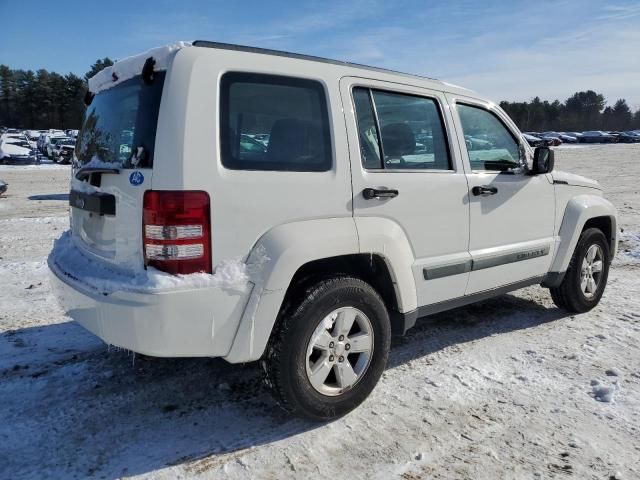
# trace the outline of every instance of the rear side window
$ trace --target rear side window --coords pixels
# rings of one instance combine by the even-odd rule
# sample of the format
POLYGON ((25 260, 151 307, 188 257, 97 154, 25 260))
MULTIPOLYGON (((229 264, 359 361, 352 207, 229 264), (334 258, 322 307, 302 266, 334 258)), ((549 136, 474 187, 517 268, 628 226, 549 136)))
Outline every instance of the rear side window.
POLYGON ((316 81, 281 76, 234 72, 225 74, 221 81, 221 160, 224 167, 231 169, 293 171, 328 171, 332 166, 331 143, 327 105, 324 87, 316 81))
POLYGON ((436 101, 429 98, 356 87, 353 92, 357 116, 361 154, 363 166, 368 169, 418 169, 451 170, 451 162, 442 118, 436 101))

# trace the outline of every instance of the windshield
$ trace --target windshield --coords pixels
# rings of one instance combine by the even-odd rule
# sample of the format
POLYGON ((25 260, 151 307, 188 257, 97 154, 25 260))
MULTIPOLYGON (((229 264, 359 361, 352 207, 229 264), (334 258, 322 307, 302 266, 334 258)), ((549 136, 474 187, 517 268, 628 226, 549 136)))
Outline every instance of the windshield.
POLYGON ((101 162, 116 163, 125 168, 152 168, 155 139, 160 101, 165 76, 165 72, 157 72, 153 84, 146 86, 139 75, 115 87, 97 94, 85 112, 82 128, 77 138, 76 155, 79 164, 83 165, 94 159, 101 162))

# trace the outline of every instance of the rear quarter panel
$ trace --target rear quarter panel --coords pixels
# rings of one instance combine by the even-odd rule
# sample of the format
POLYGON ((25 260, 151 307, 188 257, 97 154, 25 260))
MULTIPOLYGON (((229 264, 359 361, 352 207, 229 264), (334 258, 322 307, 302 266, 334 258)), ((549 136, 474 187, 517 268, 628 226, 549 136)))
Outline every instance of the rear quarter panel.
POLYGON ((292 59, 249 53, 203 48, 188 48, 180 51, 175 57, 166 82, 158 129, 153 180, 153 190, 204 190, 210 194, 212 207, 213 268, 222 260, 232 258, 246 258, 258 239, 272 228, 285 223, 322 218, 351 217, 352 206, 351 185, 345 127, 338 94, 338 78, 327 65, 316 66, 309 62, 292 59), (324 86, 328 104, 332 136, 333 167, 328 172, 297 172, 230 170, 225 168, 220 161, 219 128, 219 86, 222 75, 229 71, 244 71, 301 77, 317 80, 324 86))

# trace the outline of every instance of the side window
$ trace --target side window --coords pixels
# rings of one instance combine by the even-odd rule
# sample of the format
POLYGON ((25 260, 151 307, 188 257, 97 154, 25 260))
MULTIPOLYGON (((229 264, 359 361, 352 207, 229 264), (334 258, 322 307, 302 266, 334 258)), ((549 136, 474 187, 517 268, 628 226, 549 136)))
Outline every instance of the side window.
POLYGON ((289 77, 246 73, 227 73, 221 79, 221 160, 224 167, 231 169, 297 171, 328 171, 332 164, 332 153, 327 104, 324 89, 319 82, 289 77))
POLYGON ((493 170, 502 171, 520 166, 519 158, 520 154, 520 148, 518 143, 504 124, 491 112, 482 108, 458 103, 457 109, 462 127, 470 163, 473 170, 493 170))
POLYGON ((357 118, 361 157, 363 166, 367 169, 377 169, 382 168, 382 164, 380 150, 380 141, 370 93, 370 90, 363 88, 354 88, 353 94, 357 118))
POLYGON ((442 118, 436 101, 428 98, 376 90, 357 88, 354 92, 363 165, 366 168, 407 169, 428 169, 447 170, 452 168, 442 118))

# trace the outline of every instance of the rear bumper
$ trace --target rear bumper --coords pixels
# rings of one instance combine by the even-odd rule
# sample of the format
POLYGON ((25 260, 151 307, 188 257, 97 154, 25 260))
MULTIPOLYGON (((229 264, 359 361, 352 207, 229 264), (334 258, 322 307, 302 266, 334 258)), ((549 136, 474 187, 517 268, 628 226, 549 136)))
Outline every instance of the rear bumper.
POLYGON ((107 343, 149 356, 168 357, 214 357, 227 355, 231 347, 243 312, 253 286, 248 286, 246 292, 235 292, 213 287, 148 293, 121 291, 106 294, 86 288, 50 261, 49 266, 53 290, 67 315, 107 343))

